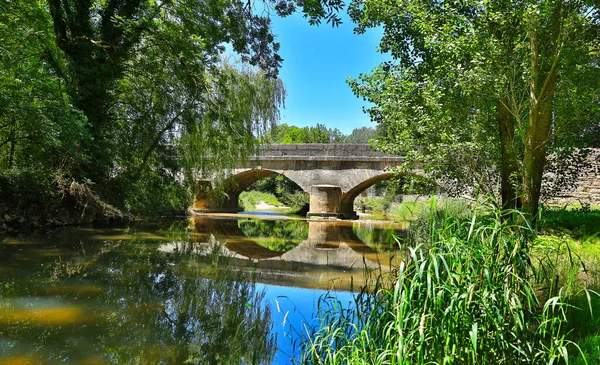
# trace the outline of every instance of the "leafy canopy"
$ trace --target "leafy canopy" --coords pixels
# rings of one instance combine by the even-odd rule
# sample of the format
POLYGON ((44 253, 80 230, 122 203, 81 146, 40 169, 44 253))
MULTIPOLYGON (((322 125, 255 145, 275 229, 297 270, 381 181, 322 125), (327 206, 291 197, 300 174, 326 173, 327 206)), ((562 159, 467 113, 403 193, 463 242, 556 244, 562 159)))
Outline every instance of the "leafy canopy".
POLYGON ((370 27, 383 26, 384 32, 380 46, 381 51, 390 53, 394 61, 383 63, 371 73, 350 81, 353 92, 375 104, 368 111, 372 120, 385 125, 386 137, 378 139, 379 149, 407 155, 409 162, 421 161, 429 172, 448 181, 477 186, 487 192, 495 191, 498 172, 502 177, 503 198, 511 199, 504 189, 510 190, 534 213, 538 203, 542 176, 547 154, 561 148, 593 143, 592 131, 598 128, 598 44, 600 25, 600 15, 596 4, 584 1, 487 1, 483 0, 449 1, 405 0, 398 2, 383 0, 352 1, 349 10, 360 34, 370 27))

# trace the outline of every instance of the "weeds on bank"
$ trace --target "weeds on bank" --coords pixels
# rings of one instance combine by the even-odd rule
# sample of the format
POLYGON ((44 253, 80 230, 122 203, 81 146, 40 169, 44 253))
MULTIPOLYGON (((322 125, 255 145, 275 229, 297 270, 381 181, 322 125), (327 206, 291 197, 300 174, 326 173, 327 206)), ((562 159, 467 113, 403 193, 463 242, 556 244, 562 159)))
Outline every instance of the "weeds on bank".
POLYGON ((584 207, 576 209, 555 208, 551 207, 543 210, 539 227, 539 234, 536 239, 531 256, 537 269, 536 278, 538 285, 539 295, 544 296, 550 295, 564 285, 571 288, 572 294, 568 300, 573 307, 569 312, 567 327, 570 339, 577 342, 586 358, 579 356, 573 357, 569 363, 579 365, 587 363, 592 364, 600 364, 600 298, 596 295, 585 296, 584 288, 597 291, 600 289, 600 211, 594 208, 584 207))
MULTIPOLYGON (((392 279, 379 278, 372 288, 366 289, 356 297, 354 308, 343 308, 326 300, 319 303, 320 326, 304 339, 301 363, 308 364, 541 364, 566 362, 581 350, 568 336, 573 330, 573 318, 583 312, 593 313, 594 293, 578 287, 572 278, 559 287, 556 280, 542 278, 532 265, 530 247, 535 231, 518 212, 502 212, 511 215, 516 219, 502 219, 501 213, 490 208, 452 211, 437 209, 433 200, 427 215, 412 222, 405 244, 408 254, 392 279), (544 299, 540 300, 536 284, 540 282, 550 283, 544 299), (584 298, 582 302, 574 302, 571 298, 584 298)), ((539 262, 549 266, 550 255, 539 262)))

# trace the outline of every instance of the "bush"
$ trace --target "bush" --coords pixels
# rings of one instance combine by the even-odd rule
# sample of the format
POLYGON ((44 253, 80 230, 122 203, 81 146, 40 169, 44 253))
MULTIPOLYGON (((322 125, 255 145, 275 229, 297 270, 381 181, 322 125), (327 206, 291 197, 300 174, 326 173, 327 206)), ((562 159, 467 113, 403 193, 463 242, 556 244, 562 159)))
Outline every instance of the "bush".
POLYGON ((145 171, 137 180, 124 179, 119 182, 119 186, 113 190, 121 192, 123 196, 117 199, 117 201, 123 201, 123 207, 127 212, 144 217, 183 215, 190 206, 192 201, 192 196, 188 187, 168 176, 161 176, 151 171, 145 171))
POLYGON ((58 172, 34 169, 25 169, 21 170, 6 170, 0 172, 0 230, 21 230, 56 225, 87 223, 101 220, 122 219, 123 215, 119 210, 104 202, 91 188, 89 182, 80 182, 66 178, 58 172))
POLYGON ((53 175, 46 171, 25 169, 23 170, 0 170, 0 202, 14 210, 27 209, 33 204, 39 205, 41 209, 45 205, 55 201, 59 195, 59 191, 54 183, 53 175))
POLYGON ((292 212, 298 212, 304 210, 308 210, 308 206, 310 201, 310 196, 305 192, 301 190, 297 190, 292 193, 288 192, 283 192, 282 194, 281 201, 284 205, 289 206, 292 212))

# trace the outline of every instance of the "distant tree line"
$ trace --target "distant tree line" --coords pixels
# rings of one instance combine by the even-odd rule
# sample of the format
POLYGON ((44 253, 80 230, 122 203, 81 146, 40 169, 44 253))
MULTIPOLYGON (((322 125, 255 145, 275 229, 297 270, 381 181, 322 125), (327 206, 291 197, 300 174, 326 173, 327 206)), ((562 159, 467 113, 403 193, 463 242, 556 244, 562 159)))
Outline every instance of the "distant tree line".
POLYGON ((377 129, 370 127, 362 127, 353 129, 349 135, 345 135, 336 128, 328 128, 324 125, 319 123, 315 126, 300 127, 286 124, 281 124, 274 126, 268 130, 263 139, 264 143, 279 144, 312 143, 368 143, 377 138, 380 133, 377 129))

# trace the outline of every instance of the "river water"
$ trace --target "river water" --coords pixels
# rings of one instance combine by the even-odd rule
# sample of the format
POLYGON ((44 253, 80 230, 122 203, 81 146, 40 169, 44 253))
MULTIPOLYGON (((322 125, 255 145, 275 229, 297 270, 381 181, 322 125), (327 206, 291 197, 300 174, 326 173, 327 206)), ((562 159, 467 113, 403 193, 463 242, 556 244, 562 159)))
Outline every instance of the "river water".
POLYGON ((346 221, 309 221, 295 217, 248 213, 136 223, 120 226, 89 226, 64 228, 18 236, 0 238, 0 364, 234 364, 292 364, 299 354, 299 340, 319 324, 315 306, 326 296, 333 297, 345 305, 351 305, 353 296, 372 274, 392 270, 400 257, 393 237, 403 234, 404 225, 390 222, 346 221))

